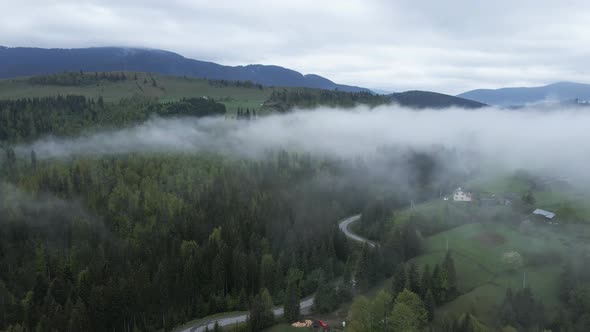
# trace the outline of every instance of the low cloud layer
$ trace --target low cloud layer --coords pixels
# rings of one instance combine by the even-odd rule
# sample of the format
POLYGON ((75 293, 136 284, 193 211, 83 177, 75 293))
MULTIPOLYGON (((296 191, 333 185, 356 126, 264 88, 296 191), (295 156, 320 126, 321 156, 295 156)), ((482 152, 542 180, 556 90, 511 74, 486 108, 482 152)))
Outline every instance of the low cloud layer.
POLYGON ((397 147, 424 151, 438 146, 470 158, 460 162, 469 162, 471 166, 509 171, 519 169, 550 172, 554 175, 587 177, 586 170, 590 160, 590 132, 586 126, 590 121, 590 112, 575 109, 554 111, 542 111, 531 109, 516 111, 501 110, 492 108, 475 111, 456 109, 415 111, 393 106, 384 106, 370 110, 361 106, 351 111, 323 108, 310 111, 298 111, 282 115, 274 115, 260 118, 254 121, 240 121, 217 118, 153 119, 135 127, 114 131, 91 134, 73 139, 45 138, 30 145, 16 147, 16 152, 26 157, 33 149, 39 158, 62 158, 80 155, 122 154, 136 152, 176 152, 197 153, 206 151, 244 158, 261 158, 267 150, 285 149, 310 153, 315 155, 349 159, 361 157, 372 159, 382 153, 386 147, 397 147))
POLYGON ((102 230, 103 224, 96 218, 92 216, 76 201, 66 201, 48 193, 43 193, 33 194, 23 191, 12 184, 0 181, 0 225, 9 220, 20 220, 32 225, 62 225, 75 219, 79 221, 88 222, 92 222, 102 230))

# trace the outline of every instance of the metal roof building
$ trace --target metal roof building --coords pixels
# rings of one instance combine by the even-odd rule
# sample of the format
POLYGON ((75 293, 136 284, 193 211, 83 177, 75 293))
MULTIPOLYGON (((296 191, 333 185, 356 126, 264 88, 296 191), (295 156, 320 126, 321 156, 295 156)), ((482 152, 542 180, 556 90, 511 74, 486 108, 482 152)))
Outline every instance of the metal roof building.
POLYGON ((535 209, 533 212, 533 214, 541 215, 549 219, 550 219, 554 218, 556 214, 555 213, 540 209, 535 209))

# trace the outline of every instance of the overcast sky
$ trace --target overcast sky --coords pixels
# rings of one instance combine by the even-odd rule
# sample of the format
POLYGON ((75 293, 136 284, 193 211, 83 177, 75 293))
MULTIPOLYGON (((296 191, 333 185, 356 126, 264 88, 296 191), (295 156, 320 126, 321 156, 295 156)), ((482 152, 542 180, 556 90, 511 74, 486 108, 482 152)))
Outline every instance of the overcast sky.
POLYGON ((531 86, 566 80, 590 83, 590 1, 501 0, 487 1, 461 0, 393 0, 238 0, 234 1, 178 0, 0 0, 0 45, 49 47, 136 46, 165 49, 179 53, 187 57, 232 65, 256 63, 281 65, 305 73, 316 73, 340 83, 394 91, 416 89, 431 90, 453 94, 476 88, 493 88, 507 86, 531 86))

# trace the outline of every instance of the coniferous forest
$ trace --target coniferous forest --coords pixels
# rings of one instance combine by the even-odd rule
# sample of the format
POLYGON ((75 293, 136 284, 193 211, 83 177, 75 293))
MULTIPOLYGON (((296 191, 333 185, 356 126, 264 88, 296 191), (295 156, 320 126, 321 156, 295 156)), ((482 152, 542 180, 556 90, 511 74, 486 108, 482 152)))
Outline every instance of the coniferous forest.
MULTIPOLYGON (((433 251, 427 243, 439 235, 478 223, 507 227, 536 201, 531 190, 511 207, 511 215, 481 213, 485 207, 478 202, 471 216, 465 207, 446 203, 432 213, 426 208, 471 175, 456 164, 462 157, 457 151, 436 145, 419 150, 394 145, 374 147, 372 157, 347 159, 287 148, 262 151, 236 140, 242 150, 257 150, 250 155, 214 150, 164 150, 136 148, 128 152, 93 149, 64 156, 36 152, 32 143, 56 137, 66 141, 89 134, 137 126, 155 117, 186 119, 216 116, 231 128, 248 128, 265 118, 253 109, 238 107, 236 116, 225 116, 225 105, 206 97, 164 102, 136 96, 112 102, 78 96, 0 100, 0 331, 170 331, 189 321, 221 313, 248 312, 247 322, 231 328, 237 331, 259 331, 278 322, 292 322, 306 317, 299 306, 302 299, 315 297, 311 309, 315 315, 332 314, 351 301, 347 317, 349 331, 423 331, 434 326, 444 331, 488 331, 476 309, 446 309, 470 293, 464 264, 477 262, 462 250, 433 251), (339 220, 361 213, 352 230, 374 242, 374 247, 348 239, 339 226, 339 220), (281 318, 272 313, 276 307, 285 309, 281 318), (381 289, 373 298, 364 297, 377 287, 381 289)), ((508 288, 487 315, 497 321, 496 326, 532 331, 548 327, 553 330, 584 331, 588 325, 587 255, 563 264, 557 253, 527 253, 527 266, 547 263, 563 265, 558 287, 561 310, 550 317, 536 287, 508 288)), ((308 94, 274 92, 269 100, 287 98, 297 105, 349 105, 362 94, 313 92, 308 94)), ((514 176, 536 188, 536 178, 523 171, 514 176)), ((505 272, 513 276, 522 264, 522 259, 505 272)), ((224 135, 218 126, 208 128, 217 136, 224 135)))
POLYGON ((0 126, 4 148, 1 167, 0 224, 0 329, 51 331, 117 331, 170 329, 193 318, 220 312, 248 310, 264 299, 271 305, 298 303, 300 298, 311 294, 336 278, 362 270, 362 287, 366 288, 382 277, 380 254, 366 252, 359 257, 351 254, 351 245, 339 230, 336 221, 361 209, 378 181, 360 164, 284 151, 270 151, 259 160, 243 160, 211 153, 140 153, 40 160, 33 149, 25 154, 16 154, 10 143, 26 142, 48 134, 69 137, 86 131, 138 123, 152 116, 197 115, 223 114, 223 105, 204 99, 192 99, 164 104, 134 99, 109 104, 77 96, 0 101, 0 126))

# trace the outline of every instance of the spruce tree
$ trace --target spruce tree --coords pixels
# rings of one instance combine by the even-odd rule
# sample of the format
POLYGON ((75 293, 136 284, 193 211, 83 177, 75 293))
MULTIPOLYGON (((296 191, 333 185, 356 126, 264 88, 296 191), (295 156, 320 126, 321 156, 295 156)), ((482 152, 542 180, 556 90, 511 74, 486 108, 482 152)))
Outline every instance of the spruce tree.
POLYGON ((436 305, 434 299, 434 298, 430 289, 428 289, 424 297, 424 304, 426 311, 427 309, 428 317, 428 321, 431 322, 434 320, 435 314, 435 309, 436 305))
POLYGON ((397 267, 393 277, 392 288, 392 298, 396 298, 398 294, 404 290, 407 286, 407 278, 405 264, 399 264, 397 267))
POLYGON ((252 299, 248 319, 248 326, 249 330, 253 332, 262 330, 266 327, 272 325, 274 322, 274 316, 272 310, 272 299, 267 289, 263 289, 261 293, 257 295, 252 299))
POLYGON ((427 291, 432 288, 432 275, 429 264, 426 264, 423 270, 422 274, 421 283, 420 282, 421 287, 421 291, 420 295, 424 297, 425 296, 427 291))
POLYGON ((359 290, 364 291, 368 290, 369 286, 370 276, 370 255, 367 243, 365 244, 362 249, 361 253, 357 262, 356 273, 356 283, 359 290))
POLYGON ((420 286, 420 278, 417 266, 415 263, 411 263, 408 272, 408 282, 409 290, 417 294, 420 294, 421 287, 420 286))
POLYGON ((299 293, 299 289, 296 280, 289 280, 285 296, 284 307, 284 316, 286 320, 290 323, 294 322, 299 320, 300 316, 300 308, 299 304, 300 300, 299 293))
POLYGON ((463 319, 459 328, 459 331, 462 332, 474 332, 474 325, 473 320, 470 313, 466 313, 463 319))
POLYGON ((448 286, 448 295, 453 296, 455 296, 457 292, 457 286, 456 271, 454 261, 450 251, 447 251, 444 262, 443 261, 443 266, 446 271, 447 280, 448 286))
POLYGON ((431 290, 434 298, 437 304, 442 304, 444 300, 443 278, 440 266, 437 264, 434 268, 432 276, 432 286, 431 290))

